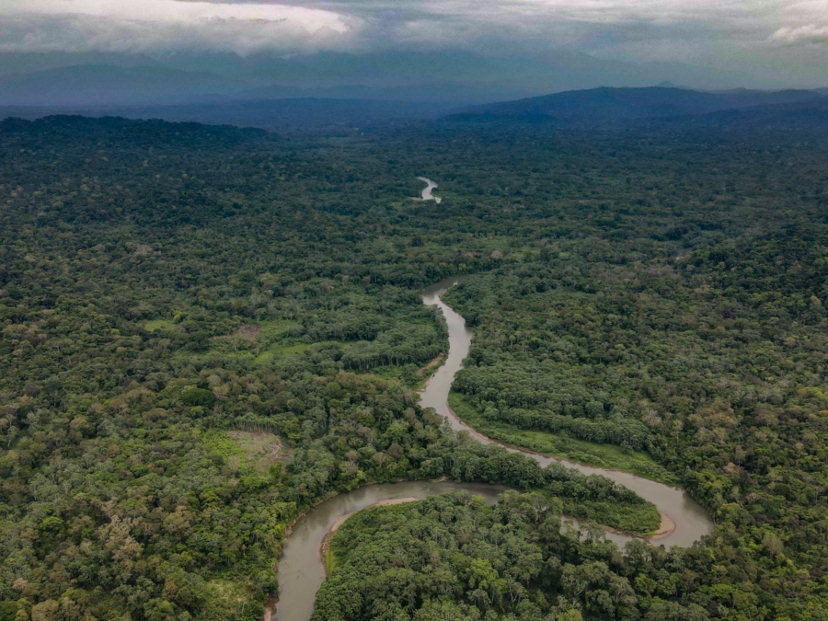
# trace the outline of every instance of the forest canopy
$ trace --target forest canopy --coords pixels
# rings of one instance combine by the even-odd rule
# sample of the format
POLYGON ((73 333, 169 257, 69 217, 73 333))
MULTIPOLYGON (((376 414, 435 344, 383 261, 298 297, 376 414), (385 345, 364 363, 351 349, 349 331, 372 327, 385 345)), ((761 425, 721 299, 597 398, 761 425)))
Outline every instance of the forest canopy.
POLYGON ((660 621, 666 618, 707 619, 706 611, 695 603, 684 605, 650 596, 640 603, 632 584, 654 584, 663 565, 676 560, 663 552, 651 558, 643 542, 630 543, 628 560, 620 557, 614 544, 580 541, 562 532, 561 507, 553 497, 541 493, 505 492, 493 508, 467 493, 445 494, 412 504, 369 508, 349 518, 334 535, 330 544, 335 567, 316 597, 313 621, 411 618, 419 621, 501 619, 579 621, 585 618, 636 619, 646 609, 645 621, 660 621))
MULTIPOLYGON (((423 589, 401 618, 441 614, 552 615, 571 619, 826 619, 826 353, 828 161, 824 126, 663 124, 622 131, 435 123, 353 132, 280 135, 221 126, 51 116, 32 123, 12 119, 0 123, 0 597, 0 621, 256 619, 276 585, 273 569, 289 523, 325 496, 371 482, 443 477, 508 484, 520 491, 491 510, 458 496, 364 514, 340 537, 387 536, 383 519, 430 525, 441 512, 485 528, 468 536, 450 527, 433 551, 457 580, 456 598, 423 589), (601 465, 620 467, 683 486, 716 517, 714 535, 683 551, 636 545, 624 555, 602 541, 541 540, 522 503, 540 493, 555 511, 630 531, 650 533, 659 521, 653 506, 610 482, 554 468, 451 434, 434 412, 420 408, 414 391, 429 373, 423 369, 447 348, 445 324, 419 297, 420 287, 460 273, 470 276, 445 297, 475 331, 473 347, 452 398, 481 430, 513 443, 601 465), (552 570, 518 575, 510 564, 492 565, 491 586, 484 587, 446 552, 465 545, 499 558, 508 550, 482 536, 496 527, 573 573, 598 572, 612 605, 594 603, 552 570), (421 173, 440 182, 441 205, 417 201, 421 173)), ((423 554, 400 585, 416 584, 428 559, 423 554)), ((377 552, 373 558, 389 570, 394 561, 377 552)), ((335 573, 321 594, 340 587, 335 573)), ((374 553, 358 545, 346 556, 374 553)), ((367 607, 360 618, 383 618, 367 607)))

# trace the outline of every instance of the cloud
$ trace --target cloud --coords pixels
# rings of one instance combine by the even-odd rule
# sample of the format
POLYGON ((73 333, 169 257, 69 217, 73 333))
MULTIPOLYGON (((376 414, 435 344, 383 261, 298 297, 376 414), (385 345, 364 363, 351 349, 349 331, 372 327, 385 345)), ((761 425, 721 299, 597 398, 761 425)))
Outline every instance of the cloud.
POLYGON ((782 44, 791 45, 804 42, 813 44, 828 45, 828 26, 819 26, 812 24, 796 27, 784 27, 779 29, 772 35, 771 40, 782 44))
POLYGON ((200 51, 235 52, 244 55, 260 52, 301 53, 323 50, 352 51, 379 51, 399 49, 463 48, 494 55, 567 46, 589 53, 619 55, 644 60, 658 60, 671 53, 681 59, 749 48, 778 48, 780 43, 789 44, 823 42, 825 29, 816 26, 826 15, 825 0, 0 0, 0 52, 63 51, 141 52, 200 51))
POLYGON ((113 52, 228 51, 245 54, 263 51, 299 52, 323 49, 347 49, 363 27, 360 19, 322 9, 283 5, 248 3, 182 2, 173 0, 26 0, 0 0, 0 52, 89 51, 113 52))
POLYGON ((818 26, 812 24, 794 28, 788 27, 781 28, 772 35, 771 40, 784 44, 791 45, 804 42, 807 43, 828 45, 828 26, 818 26))
POLYGON ((824 46, 828 44, 828 4, 823 0, 782 0, 781 5, 774 15, 779 26, 768 39, 770 43, 783 46, 810 45, 824 46))

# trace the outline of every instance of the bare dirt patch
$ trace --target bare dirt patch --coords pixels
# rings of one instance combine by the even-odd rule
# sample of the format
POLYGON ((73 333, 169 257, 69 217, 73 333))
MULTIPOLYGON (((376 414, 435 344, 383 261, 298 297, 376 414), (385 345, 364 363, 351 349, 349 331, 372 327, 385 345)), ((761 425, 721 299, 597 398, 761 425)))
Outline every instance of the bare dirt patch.
POLYGON ((258 336, 261 331, 261 327, 257 325, 251 324, 242 324, 233 335, 239 337, 252 341, 256 340, 258 336))
POLYGON ((675 521, 666 514, 660 511, 661 519, 661 524, 659 528, 649 540, 656 540, 665 537, 675 531, 676 527, 675 521))
POLYGON ((423 367, 419 369, 414 374, 419 377, 423 375, 427 370, 433 368, 441 363, 444 357, 444 353, 441 352, 438 356, 433 359, 430 363, 423 367))

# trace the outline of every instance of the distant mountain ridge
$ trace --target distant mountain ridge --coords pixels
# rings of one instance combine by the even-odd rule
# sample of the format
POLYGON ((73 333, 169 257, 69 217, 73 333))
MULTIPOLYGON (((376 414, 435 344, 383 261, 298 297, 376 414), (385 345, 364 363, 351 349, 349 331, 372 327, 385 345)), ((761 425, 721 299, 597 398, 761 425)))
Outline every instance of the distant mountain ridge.
POLYGON ((457 108, 448 104, 417 102, 319 98, 286 98, 282 99, 196 103, 181 105, 161 105, 127 106, 117 105, 44 107, 21 106, 0 106, 0 119, 11 117, 32 120, 55 115, 77 115, 89 117, 121 117, 131 119, 162 119, 169 122, 190 122, 231 125, 239 127, 252 127, 275 131, 344 128, 356 129, 383 124, 422 120, 437 120, 457 108))
POLYGON ((212 101, 305 98, 347 98, 454 103, 459 106, 494 102, 597 87, 645 87, 656 83, 665 88, 721 89, 730 84, 758 84, 752 76, 732 71, 711 71, 678 63, 632 63, 598 58, 561 49, 546 53, 501 57, 489 54, 430 51, 361 54, 324 52, 286 57, 258 54, 243 57, 233 54, 174 54, 156 58, 147 55, 91 53, 35 54, 0 53, 0 106, 21 106, 166 105, 212 101))
POLYGON ((652 87, 601 87, 477 105, 468 102, 487 101, 497 96, 488 83, 439 82, 392 86, 356 84, 321 87, 256 83, 247 76, 233 77, 216 73, 188 71, 153 65, 127 67, 85 64, 29 73, 0 76, 0 117, 13 116, 32 119, 55 114, 109 115, 224 124, 279 130, 337 127, 363 128, 379 124, 442 118, 459 123, 504 123, 521 122, 568 125, 625 126, 632 124, 721 114, 712 123, 726 122, 727 118, 780 124, 784 115, 798 115, 802 122, 819 123, 823 108, 828 115, 828 89, 766 91, 743 89, 710 91, 696 90, 664 82, 652 87), (743 111, 735 117, 727 113, 743 111))
POLYGON ((828 101, 825 93, 808 90, 763 91, 742 89, 714 92, 699 91, 674 87, 657 86, 638 88, 615 88, 607 87, 558 93, 544 96, 470 107, 450 117, 456 120, 479 121, 488 119, 497 120, 519 119, 539 121, 577 122, 582 121, 606 122, 641 119, 665 118, 686 115, 694 115, 756 107, 828 101))
POLYGON ((209 73, 187 72, 169 68, 148 66, 124 67, 109 65, 78 65, 0 77, 0 105, 37 106, 107 105, 127 101, 134 103, 156 102, 163 101, 168 103, 211 95, 230 94, 249 87, 245 82, 209 73))
MULTIPOLYGON (((402 84, 375 84, 359 81, 364 75, 352 76, 354 81, 336 84, 300 84, 295 75, 284 74, 285 83, 260 76, 242 74, 231 76, 219 72, 183 70, 156 65, 123 66, 102 64, 81 64, 34 71, 0 75, 0 106, 29 106, 33 107, 171 105, 217 103, 305 98, 454 103, 458 106, 502 100, 508 94, 522 95, 530 92, 518 82, 458 79, 450 81, 420 76, 421 81, 402 84)), ((348 79, 345 72, 340 80, 348 79)))

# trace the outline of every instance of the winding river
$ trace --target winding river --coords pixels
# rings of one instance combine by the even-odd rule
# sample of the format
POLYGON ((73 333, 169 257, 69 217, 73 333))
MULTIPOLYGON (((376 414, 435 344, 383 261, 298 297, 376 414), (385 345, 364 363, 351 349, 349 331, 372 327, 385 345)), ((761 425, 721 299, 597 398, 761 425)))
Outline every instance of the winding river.
MULTIPOLYGON (((326 500, 297 521, 284 544, 278 568, 279 600, 274 611, 270 605, 266 610, 265 621, 308 621, 312 612, 315 595, 325 578, 321 547, 327 534, 347 516, 369 506, 393 500, 418 499, 451 491, 465 490, 482 497, 491 505, 506 487, 494 485, 419 481, 393 484, 369 485, 326 500)), ((549 457, 507 446, 510 451, 523 453, 532 457, 544 466, 555 461, 585 473, 605 476, 631 489, 647 500, 654 503, 662 514, 662 528, 669 524, 668 532, 655 538, 660 545, 686 547, 712 531, 713 524, 707 512, 683 490, 620 471, 588 466, 549 457)), ((459 281, 453 277, 431 286, 422 292, 424 304, 437 306, 444 313, 449 333, 449 353, 444 363, 434 374, 421 392, 421 406, 432 408, 448 418, 453 428, 459 431, 466 431, 482 443, 494 442, 463 423, 448 406, 448 397, 452 382, 470 349, 472 333, 466 326, 463 318, 442 301, 441 294, 459 281)), ((622 544, 632 536, 607 532, 607 538, 622 544)), ((424 178, 431 186, 426 190, 430 193, 432 182, 424 178)))
POLYGON ((425 177, 418 177, 418 179, 426 183, 427 183, 427 187, 422 190, 422 198, 421 200, 425 201, 434 200, 438 205, 441 201, 440 197, 433 196, 432 191, 438 187, 436 183, 429 179, 425 177))
POLYGON ((315 596, 325 577, 325 571, 322 555, 322 544, 329 531, 344 517, 372 505, 395 499, 424 499, 430 496, 448 492, 464 490, 483 497, 488 504, 494 504, 498 495, 508 488, 501 486, 459 483, 448 481, 437 482, 418 481, 392 484, 369 485, 334 497, 322 503, 297 521, 284 544, 278 569, 279 599, 273 618, 279 621, 309 621, 312 612, 315 596))
MULTIPOLYGON (((713 523, 708 513, 683 490, 622 471, 589 466, 506 446, 509 451, 528 454, 545 466, 555 461, 588 475, 595 474, 604 476, 634 491, 643 498, 653 503, 662 514, 663 526, 672 522, 671 532, 658 537, 658 545, 687 547, 713 530, 713 523)), ((433 285, 423 291, 422 295, 425 305, 435 305, 443 312, 448 326, 450 346, 449 354, 444 364, 434 374, 421 394, 421 406, 431 407, 448 418, 453 428, 459 431, 466 431, 483 443, 494 442, 463 423, 448 406, 447 399, 454 378, 470 349, 472 333, 466 326, 463 318, 441 300, 441 294, 459 281, 455 277, 433 285)), ((620 541, 629 537, 613 536, 613 540, 620 541)))

